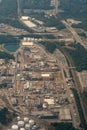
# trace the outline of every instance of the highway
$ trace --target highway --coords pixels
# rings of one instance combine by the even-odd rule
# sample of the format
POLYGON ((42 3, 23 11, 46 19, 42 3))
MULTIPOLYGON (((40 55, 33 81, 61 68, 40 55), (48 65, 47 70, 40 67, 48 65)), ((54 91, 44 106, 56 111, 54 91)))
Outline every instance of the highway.
POLYGON ((87 45, 85 45, 80 37, 77 33, 71 26, 71 25, 64 20, 62 20, 62 22, 65 26, 72 34, 77 43, 79 43, 83 46, 85 46, 83 47, 87 49, 87 45))

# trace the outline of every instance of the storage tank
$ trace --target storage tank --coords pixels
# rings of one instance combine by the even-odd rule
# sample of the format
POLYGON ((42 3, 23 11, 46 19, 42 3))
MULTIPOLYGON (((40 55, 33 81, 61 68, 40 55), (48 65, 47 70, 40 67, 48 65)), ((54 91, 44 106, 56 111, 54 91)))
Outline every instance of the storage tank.
POLYGON ((12 130, 18 130, 18 125, 13 125, 12 128, 12 130))
POLYGON ((31 126, 30 124, 26 124, 25 127, 26 130, 28 130, 32 127, 31 126))
POLYGON ((32 120, 29 120, 29 123, 31 126, 34 125, 34 120, 30 119, 32 120))
POLYGON ((28 123, 29 119, 28 117, 24 117, 24 122, 27 123, 28 123))
POLYGON ((37 126, 35 124, 32 128, 32 130, 37 130, 37 126))
POLYGON ((19 115, 17 118, 17 122, 18 121, 21 119, 19 115))
POLYGON ((25 130, 25 128, 21 128, 18 130, 25 130))
POLYGON ((18 125, 19 127, 23 127, 24 125, 24 121, 18 121, 18 125))
POLYGON ((43 109, 45 109, 49 106, 48 105, 47 103, 43 103, 43 109))

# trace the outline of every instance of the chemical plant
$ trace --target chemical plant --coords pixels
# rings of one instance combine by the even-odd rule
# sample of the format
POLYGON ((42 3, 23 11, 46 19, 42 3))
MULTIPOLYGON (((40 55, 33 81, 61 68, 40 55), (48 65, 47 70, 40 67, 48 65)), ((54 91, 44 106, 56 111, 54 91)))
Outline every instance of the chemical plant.
POLYGON ((41 42, 41 39, 37 39, 26 37, 21 40, 21 41, 19 49, 14 53, 15 60, 10 60, 8 61, 6 68, 4 64, 5 60, 0 60, 1 72, 1 76, 0 80, 3 85, 3 82, 7 84, 7 86, 3 87, 0 91, 1 96, 5 95, 7 99, 12 110, 13 110, 21 117, 17 117, 17 121, 13 121, 12 126, 10 126, 7 130, 11 129, 12 130, 42 130, 44 129, 43 124, 47 122, 47 123, 60 122, 68 122, 73 123, 74 127, 78 127, 80 123, 79 116, 74 96, 70 88, 74 87, 73 86, 72 78, 70 77, 67 62, 63 54, 57 49, 55 50, 54 54, 47 52, 43 46, 38 43, 41 42))

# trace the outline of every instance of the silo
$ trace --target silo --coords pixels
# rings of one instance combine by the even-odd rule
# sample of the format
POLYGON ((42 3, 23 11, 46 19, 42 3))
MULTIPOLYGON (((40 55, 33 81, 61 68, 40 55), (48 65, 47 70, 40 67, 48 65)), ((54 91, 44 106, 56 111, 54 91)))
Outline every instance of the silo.
POLYGON ((18 125, 13 125, 12 128, 12 130, 18 130, 18 125))
POLYGON ((20 127, 24 127, 24 121, 18 121, 18 126, 20 127))

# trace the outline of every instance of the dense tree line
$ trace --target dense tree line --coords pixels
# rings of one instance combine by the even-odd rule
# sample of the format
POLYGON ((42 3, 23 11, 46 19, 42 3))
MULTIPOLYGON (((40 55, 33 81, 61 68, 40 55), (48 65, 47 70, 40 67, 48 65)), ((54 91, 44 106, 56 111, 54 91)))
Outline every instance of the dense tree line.
POLYGON ((78 93, 76 89, 73 88, 71 89, 74 95, 76 102, 79 114, 81 122, 80 127, 85 128, 83 129, 87 130, 87 125, 84 115, 83 111, 80 100, 78 93))
POLYGON ((49 125, 45 125, 45 129, 48 130, 79 130, 75 128, 74 128, 72 124, 73 123, 68 123, 63 122, 59 123, 53 123, 49 125))
POLYGON ((66 47, 66 50, 72 58, 76 67, 77 71, 87 70, 87 51, 82 45, 78 43, 75 43, 70 46, 74 47, 74 49, 67 49, 66 47))
POLYGON ((82 15, 82 17, 86 16, 87 12, 87 0, 71 0, 73 1, 69 0, 60 0, 60 9, 61 9, 65 12, 62 12, 63 16, 66 17, 73 17, 80 18, 82 15))
POLYGON ((64 46, 64 43, 62 42, 53 42, 55 43, 49 42, 40 42, 40 44, 42 44, 45 48, 45 49, 51 53, 52 53, 56 50, 55 49, 61 46, 64 46))
POLYGON ((7 108, 4 108, 0 110, 0 123, 3 124, 7 124, 10 120, 11 122, 10 114, 7 108))
POLYGON ((65 29, 65 27, 60 20, 61 20, 61 17, 60 16, 56 17, 52 16, 53 17, 49 17, 48 20, 46 17, 45 21, 45 25, 50 27, 54 27, 53 26, 57 28, 58 30, 65 29))
POLYGON ((27 26, 22 23, 17 19, 9 19, 6 17, 0 19, 0 23, 2 23, 10 25, 16 28, 23 29, 30 32, 34 32, 31 30, 33 29, 27 28, 27 26))
POLYGON ((0 52, 0 59, 14 59, 14 56, 8 53, 4 52, 0 52))
POLYGON ((51 125, 54 126, 55 130, 78 130, 74 128, 72 124, 73 123, 55 123, 51 125))
POLYGON ((81 18, 80 16, 80 20, 83 21, 79 24, 76 24, 72 26, 76 28, 81 28, 87 31, 87 17, 81 18))
POLYGON ((6 17, 4 16, 9 17, 13 17, 17 16, 17 0, 2 0, 2 2, 0 4, 0 17, 3 17, 1 16, 6 17))
POLYGON ((22 0, 22 8, 33 9, 50 9, 54 7, 50 6, 50 1, 52 0, 22 0))
POLYGON ((25 25, 20 22, 19 21, 17 18, 18 15, 17 10, 18 7, 17 0, 2 0, 2 2, 0 4, 0 23, 8 24, 14 27, 24 29, 31 32, 32 30, 27 28, 25 25))
POLYGON ((83 22, 81 23, 73 26, 80 28, 79 27, 84 29, 87 30, 87 0, 60 0, 60 4, 59 8, 62 10, 63 10, 60 14, 62 18, 62 19, 67 18, 74 18, 78 20, 81 20, 83 22))
POLYGON ((9 35, 0 35, 0 44, 7 43, 15 43, 19 42, 19 40, 13 36, 9 35))

